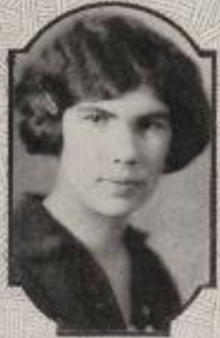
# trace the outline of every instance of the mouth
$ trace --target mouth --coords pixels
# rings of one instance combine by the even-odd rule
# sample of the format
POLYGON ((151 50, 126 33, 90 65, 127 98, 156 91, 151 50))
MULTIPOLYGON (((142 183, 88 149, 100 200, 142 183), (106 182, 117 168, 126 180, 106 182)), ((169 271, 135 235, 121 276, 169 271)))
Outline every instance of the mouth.
POLYGON ((107 181, 109 181, 111 183, 121 186, 140 186, 142 183, 143 185, 143 181, 139 180, 127 179, 107 179, 107 181))
POLYGON ((142 198, 144 192, 146 188, 146 181, 142 179, 123 177, 111 177, 106 178, 102 178, 98 180, 102 183, 102 187, 104 190, 106 194, 108 194, 113 197, 119 198, 125 200, 131 200, 133 201, 142 198))
POLYGON ((105 178, 100 181, 106 182, 113 185, 114 186, 123 189, 131 190, 139 188, 145 184, 144 180, 135 179, 131 178, 105 178))

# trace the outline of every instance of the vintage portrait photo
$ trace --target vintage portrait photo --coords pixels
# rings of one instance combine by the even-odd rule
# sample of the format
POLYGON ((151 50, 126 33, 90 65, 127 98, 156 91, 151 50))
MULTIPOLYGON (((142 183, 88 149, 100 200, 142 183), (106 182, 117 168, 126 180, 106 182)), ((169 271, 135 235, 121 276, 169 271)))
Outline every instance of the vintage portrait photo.
POLYGON ((41 315, 56 325, 58 336, 97 335, 169 335, 171 323, 183 314, 203 288, 216 287, 216 271, 215 158, 215 75, 215 51, 202 49, 183 29, 154 10, 136 5, 114 2, 96 3, 65 12, 47 23, 20 49, 11 49, 9 53, 9 115, 9 219, 8 284, 11 289, 20 288, 29 301, 41 315))

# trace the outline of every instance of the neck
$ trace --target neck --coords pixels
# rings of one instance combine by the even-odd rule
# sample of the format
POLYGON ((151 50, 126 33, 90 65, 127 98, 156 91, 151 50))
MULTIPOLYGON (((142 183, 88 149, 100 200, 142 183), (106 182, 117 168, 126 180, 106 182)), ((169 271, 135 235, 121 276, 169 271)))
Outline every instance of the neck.
POLYGON ((122 246, 122 237, 126 224, 126 220, 123 218, 119 218, 101 214, 95 211, 90 209, 83 204, 76 195, 74 189, 72 189, 70 184, 59 174, 55 185, 53 189, 43 202, 45 206, 54 218, 62 224, 75 236, 91 250, 94 254, 103 255, 106 257, 110 256, 117 252, 122 246))

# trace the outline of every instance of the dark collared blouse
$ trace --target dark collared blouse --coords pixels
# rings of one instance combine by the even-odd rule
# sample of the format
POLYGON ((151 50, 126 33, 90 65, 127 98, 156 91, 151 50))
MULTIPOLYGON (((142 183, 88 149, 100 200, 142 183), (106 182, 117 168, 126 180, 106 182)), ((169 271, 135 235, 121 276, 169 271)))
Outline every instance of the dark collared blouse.
MULTIPOLYGON (((105 273, 85 246, 49 214, 42 204, 40 197, 28 195, 24 202, 20 205, 13 218, 11 235, 10 266, 9 278, 11 285, 21 285, 34 303, 44 314, 57 322, 59 332, 68 334, 81 333, 90 333, 127 332, 127 328, 113 290, 105 273)), ((124 235, 124 241, 129 253, 131 265, 131 284, 130 288, 131 304, 131 326, 137 330, 143 331, 149 328, 156 332, 163 332, 168 329, 170 321, 180 310, 180 299, 175 286, 168 272, 156 254, 145 245, 145 238, 142 232, 128 226, 124 235)))

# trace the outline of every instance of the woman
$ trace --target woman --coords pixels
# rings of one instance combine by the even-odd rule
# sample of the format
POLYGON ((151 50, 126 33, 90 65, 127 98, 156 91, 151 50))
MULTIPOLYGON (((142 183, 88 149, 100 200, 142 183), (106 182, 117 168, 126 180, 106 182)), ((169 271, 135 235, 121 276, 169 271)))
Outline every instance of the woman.
POLYGON ((155 33, 136 20, 120 15, 100 15, 96 14, 75 19, 58 34, 43 46, 37 56, 24 67, 14 90, 15 106, 20 115, 19 125, 21 137, 29 152, 33 154, 52 154, 59 157, 59 166, 56 180, 52 189, 47 196, 28 195, 15 213, 11 257, 11 282, 22 286, 34 303, 48 316, 57 322, 61 332, 118 332, 140 330, 159 332, 167 329, 171 319, 177 314, 181 306, 178 292, 169 274, 155 253, 146 247, 144 235, 127 223, 128 216, 139 207, 151 196, 162 174, 181 169, 203 150, 208 141, 208 104, 202 87, 199 73, 193 62, 173 44, 155 33))

